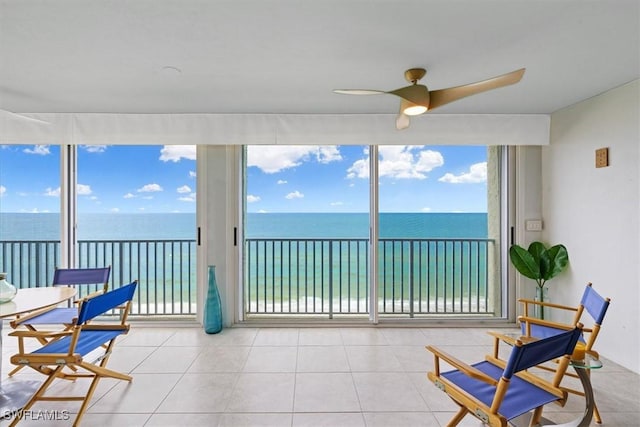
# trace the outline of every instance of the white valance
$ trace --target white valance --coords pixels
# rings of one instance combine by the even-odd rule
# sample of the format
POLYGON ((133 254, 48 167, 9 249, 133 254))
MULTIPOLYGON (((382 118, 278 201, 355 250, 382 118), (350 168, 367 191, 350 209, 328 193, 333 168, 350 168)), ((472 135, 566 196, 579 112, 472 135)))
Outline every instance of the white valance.
POLYGON ((311 145, 549 145, 550 116, 537 114, 454 115, 440 114, 427 114, 413 118, 409 128, 401 131, 395 130, 395 114, 359 114, 355 115, 333 114, 116 114, 82 113, 41 113, 28 116, 52 123, 48 125, 18 118, 0 118, 0 143, 8 144, 149 145, 311 145))

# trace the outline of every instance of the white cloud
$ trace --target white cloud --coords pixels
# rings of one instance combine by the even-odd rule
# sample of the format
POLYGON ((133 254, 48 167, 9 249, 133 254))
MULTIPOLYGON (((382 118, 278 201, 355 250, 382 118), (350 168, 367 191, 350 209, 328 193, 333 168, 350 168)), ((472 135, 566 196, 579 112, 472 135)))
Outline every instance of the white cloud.
POLYGON ((343 159, 337 146, 320 146, 316 155, 318 161, 324 164, 329 163, 335 161, 339 161, 343 159))
POLYGON ((278 180, 277 183, 279 185, 287 184, 287 181, 285 180, 278 180))
POLYGON ((120 209, 118 208, 112 208, 111 207, 110 212, 115 213, 121 212, 120 211, 120 209))
POLYGON ((196 193, 193 193, 188 196, 183 196, 178 198, 179 201, 188 202, 195 202, 196 200, 196 193))
POLYGON ((196 160, 196 145, 166 145, 161 149, 161 153, 159 159, 160 160, 165 162, 169 161, 178 162, 183 158, 187 160, 196 160))
POLYGON ((5 187, 1 185, 0 186, 0 197, 2 197, 6 192, 6 187, 5 187))
POLYGON ((91 186, 82 184, 77 184, 77 194, 80 195, 88 195, 92 194, 91 186))
POLYGON ((259 210, 258 213, 268 213, 268 211, 266 210, 259 210))
POLYGON ((365 159, 360 159, 354 162, 351 167, 347 171, 347 178, 363 178, 365 179, 369 177, 369 159, 367 158, 365 159))
POLYGON ((183 194, 184 193, 189 193, 192 191, 190 187, 186 185, 184 185, 180 187, 175 190, 179 193, 183 194))
POLYGON ((60 196, 60 187, 53 189, 49 187, 45 190, 44 194, 45 196, 58 197, 60 196))
POLYGON ((28 213, 48 213, 51 211, 47 210, 42 210, 42 211, 36 208, 34 208, 30 210, 21 209, 21 212, 28 213))
MULTIPOLYGON (((426 149, 422 146, 380 146, 378 152, 380 158, 378 168, 380 177, 387 177, 395 179, 427 179, 427 173, 444 164, 444 160, 441 152, 426 149)), ((369 178, 369 154, 367 149, 365 151, 366 158, 355 161, 347 171, 347 178, 369 178)))
POLYGON ((438 181, 443 182, 456 184, 473 183, 481 183, 486 182, 487 178, 487 162, 482 162, 471 165, 468 172, 457 175, 450 173, 446 173, 445 175, 438 179, 438 181))
POLYGON ((51 154, 49 149, 49 145, 34 145, 34 149, 27 148, 22 151, 26 153, 29 154, 43 155, 47 155, 51 154))
POLYGON ((101 153, 106 151, 107 147, 107 145, 85 145, 80 147, 84 148, 87 152, 92 153, 101 153))
POLYGON ((333 206, 342 206, 344 203, 340 201, 336 201, 338 202, 331 202, 330 205, 333 206))
POLYGON ((296 191, 289 193, 285 196, 286 199, 290 199, 303 198, 304 196, 304 194, 303 194, 296 190, 296 191))
POLYGON ((197 175, 195 171, 189 171, 189 178, 196 178, 197 175))
POLYGON ((309 161, 313 158, 320 163, 327 163, 342 160, 342 157, 337 146, 252 146, 247 149, 247 167, 257 167, 267 174, 280 172, 284 170, 298 166, 305 162, 309 161))
POLYGON ((429 207, 424 207, 420 210, 423 212, 431 212, 431 208, 429 207))
POLYGON ((135 195, 131 193, 128 193, 124 195, 123 198, 128 199, 137 197, 135 195))
POLYGON ((260 196, 251 195, 247 195, 247 203, 252 203, 257 202, 261 200, 260 196))
POLYGON ((163 191, 162 187, 158 184, 154 183, 150 184, 147 184, 137 190, 137 192, 158 192, 163 191))

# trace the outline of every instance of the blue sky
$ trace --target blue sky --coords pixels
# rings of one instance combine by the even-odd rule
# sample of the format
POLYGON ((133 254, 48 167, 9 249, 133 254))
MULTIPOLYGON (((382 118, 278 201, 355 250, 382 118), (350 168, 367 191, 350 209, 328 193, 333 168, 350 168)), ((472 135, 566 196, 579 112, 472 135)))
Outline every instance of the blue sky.
MULTIPOLYGON (((368 148, 364 146, 251 146, 247 154, 247 212, 367 212, 369 203, 368 148)), ((116 213, 195 212, 196 167, 194 146, 81 146, 78 150, 78 200, 80 212, 116 213)), ((424 146, 380 146, 379 150, 380 162, 380 212, 486 212, 486 147, 424 146)), ((0 145, 0 212, 60 212, 59 146, 46 146, 0 145)))
MULTIPOLYGON (((368 147, 362 146, 305 146, 289 147, 249 146, 247 160, 247 212, 367 212, 369 207, 368 147)), ((379 208, 381 212, 486 212, 487 207, 486 168, 486 147, 424 146, 379 146, 379 208)))
MULTIPOLYGON (((79 212, 92 213, 144 213, 195 212, 196 178, 195 146, 80 146, 78 150, 78 200, 79 212)), ((58 146, 35 146, 14 145, 0 147, 0 212, 60 212, 60 204, 60 159, 58 146)))

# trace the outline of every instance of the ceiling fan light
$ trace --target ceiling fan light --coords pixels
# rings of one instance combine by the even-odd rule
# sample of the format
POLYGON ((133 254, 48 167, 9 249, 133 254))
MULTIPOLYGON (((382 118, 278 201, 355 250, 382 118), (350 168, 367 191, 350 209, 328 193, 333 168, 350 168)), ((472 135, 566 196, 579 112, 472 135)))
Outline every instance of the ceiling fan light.
POLYGON ((417 105, 415 105, 404 109, 404 114, 411 116, 419 115, 425 113, 427 110, 427 108, 423 106, 417 105))
POLYGON ((402 100, 402 112, 406 115, 410 116, 414 116, 422 114, 426 112, 427 111, 427 107, 413 103, 407 100, 402 100))

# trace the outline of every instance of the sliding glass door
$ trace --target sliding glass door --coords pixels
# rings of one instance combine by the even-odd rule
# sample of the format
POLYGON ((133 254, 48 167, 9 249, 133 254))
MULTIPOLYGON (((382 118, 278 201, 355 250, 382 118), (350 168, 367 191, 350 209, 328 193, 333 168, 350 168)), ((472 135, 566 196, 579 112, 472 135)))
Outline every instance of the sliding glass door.
POLYGON ((378 151, 379 236, 378 247, 378 314, 385 317, 456 316, 500 316, 500 304, 496 304, 492 286, 499 286, 500 281, 494 269, 490 268, 499 248, 494 231, 500 229, 500 200, 491 198, 500 193, 499 181, 488 176, 496 177, 500 166, 496 148, 477 146, 379 146, 378 151))
POLYGON ((360 146, 341 147, 331 146, 250 146, 246 148, 245 172, 244 301, 245 312, 248 316, 288 314, 329 317, 348 315, 366 316, 368 312, 369 282, 368 277, 369 245, 369 182, 361 168, 368 168, 365 158, 368 148, 360 146))
POLYGON ((502 151, 499 147, 453 146, 394 146, 370 147, 248 146, 245 153, 245 192, 243 282, 245 316, 300 315, 333 318, 346 316, 368 318, 375 322, 382 318, 475 317, 504 317, 500 269, 500 237, 502 233, 502 151))
POLYGON ((78 146, 76 198, 77 204, 77 234, 76 265, 81 267, 112 266, 112 285, 117 286, 137 279, 139 283, 133 308, 134 314, 163 316, 196 315, 196 269, 195 242, 196 232, 195 209, 196 201, 195 146, 112 145, 108 146, 78 146))

